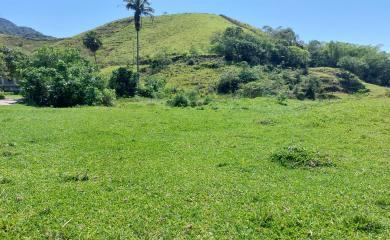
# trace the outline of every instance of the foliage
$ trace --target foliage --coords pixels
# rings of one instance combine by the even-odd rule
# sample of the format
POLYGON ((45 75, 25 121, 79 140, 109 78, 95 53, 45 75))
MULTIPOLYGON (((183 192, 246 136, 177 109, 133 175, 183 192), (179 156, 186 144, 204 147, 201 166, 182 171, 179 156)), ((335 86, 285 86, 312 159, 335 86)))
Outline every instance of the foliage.
POLYGON ((20 52, 6 47, 2 47, 1 49, 0 47, 0 76, 2 76, 12 80, 16 78, 20 77, 20 71, 26 64, 27 60, 27 56, 20 52))
POLYGON ((362 46, 348 43, 336 42, 322 43, 318 41, 313 41, 308 44, 308 49, 311 54, 311 58, 310 65, 317 67, 323 66, 326 67, 339 67, 349 71, 355 74, 362 79, 368 82, 385 86, 390 86, 390 61, 389 54, 380 51, 380 49, 376 47, 366 46, 362 46))
POLYGON ((137 91, 137 93, 141 96, 149 98, 159 98, 163 96, 163 91, 166 85, 166 79, 155 76, 150 76, 145 79, 142 85, 140 85, 137 91))
POLYGON ((0 100, 2 100, 6 98, 5 93, 4 92, 0 90, 0 100))
POLYGON ((239 92, 240 95, 244 97, 253 98, 268 96, 272 96, 276 95, 279 91, 274 81, 273 81, 268 78, 264 78, 259 81, 253 82, 243 85, 239 92))
POLYGON ((357 77, 353 74, 347 71, 341 71, 343 72, 339 73, 337 77, 341 78, 340 83, 341 87, 343 88, 346 93, 355 93, 366 89, 366 88, 363 83, 361 83, 357 77))
POLYGON ((21 84, 23 91, 23 95, 28 103, 41 106, 67 107, 86 104, 99 104, 104 88, 105 90, 104 82, 95 74, 94 69, 88 62, 80 56, 78 51, 70 49, 65 50, 61 50, 50 48, 43 48, 33 55, 29 64, 22 72, 22 80, 21 84))
POLYGON ((164 69, 171 64, 172 64, 172 61, 168 54, 166 50, 162 51, 160 51, 151 59, 150 68, 151 68, 153 73, 159 72, 160 71, 164 69))
POLYGON ((137 74, 126 68, 122 67, 119 68, 113 72, 109 83, 109 87, 115 90, 117 95, 121 97, 133 97, 135 94, 137 89, 138 81, 137 74))
POLYGON ((317 152, 313 151, 301 146, 291 145, 293 146, 288 146, 280 149, 272 154, 271 159, 276 162, 277 162, 286 167, 292 168, 307 167, 312 168, 326 166, 330 166, 333 164, 326 157, 322 155, 317 152))
POLYGON ((186 94, 182 92, 178 92, 180 93, 175 94, 172 99, 168 100, 168 104, 173 107, 186 107, 190 105, 190 102, 186 94))
POLYGON ((278 104, 286 106, 287 105, 288 97, 287 93, 283 92, 280 92, 277 96, 277 100, 278 104))
POLYGON ((96 65, 97 63, 96 52, 103 46, 102 42, 95 31, 89 31, 83 38, 83 45, 93 53, 95 60, 96 65))
POLYGON ((282 44, 286 46, 296 46, 300 45, 302 46, 303 44, 304 43, 299 40, 299 36, 290 28, 285 28, 279 27, 275 29, 269 26, 264 26, 263 29, 263 31, 272 37, 276 39, 282 44))
POLYGON ((239 88, 241 82, 242 82, 237 72, 230 71, 223 74, 222 74, 218 83, 217 88, 218 93, 224 94, 235 93, 239 88))
POLYGON ((173 107, 199 107, 210 104, 212 100, 210 96, 201 97, 198 92, 194 90, 189 90, 191 91, 180 91, 172 96, 174 97, 167 101, 168 105, 172 106, 173 107))
POLYGON ((212 41, 213 47, 213 51, 218 54, 223 55, 227 61, 240 62, 245 61, 252 65, 265 64, 282 65, 280 66, 297 68, 306 67, 309 62, 310 56, 308 51, 301 46, 295 45, 292 46, 284 41, 280 41, 269 36, 265 36, 257 35, 245 32, 242 28, 236 27, 229 27, 222 34, 218 34, 212 41))

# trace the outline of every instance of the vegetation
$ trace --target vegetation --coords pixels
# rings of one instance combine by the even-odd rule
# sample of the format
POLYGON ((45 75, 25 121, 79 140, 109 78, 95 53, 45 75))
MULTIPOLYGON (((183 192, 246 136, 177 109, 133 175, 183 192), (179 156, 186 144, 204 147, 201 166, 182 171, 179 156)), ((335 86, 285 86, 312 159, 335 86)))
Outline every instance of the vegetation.
POLYGON ((294 168, 305 167, 312 168, 324 166, 328 166, 332 165, 330 161, 324 156, 315 151, 309 150, 304 147, 300 146, 291 145, 283 148, 274 153, 271 158, 274 161, 278 162, 282 165, 290 168, 294 168))
POLYGON ((227 61, 239 62, 244 61, 252 65, 267 64, 279 65, 285 67, 291 67, 295 68, 302 67, 306 67, 309 62, 310 56, 309 52, 302 47, 294 45, 285 45, 274 39, 266 36, 256 35, 245 32, 241 27, 229 27, 221 34, 216 36, 212 41, 214 52, 224 56, 227 61))
POLYGON ((97 66, 97 61, 96 52, 102 47, 102 43, 100 39, 94 31, 90 31, 92 32, 89 32, 84 36, 83 41, 84 46, 92 52, 94 56, 95 63, 97 66))
POLYGON ((308 44, 308 49, 311 54, 311 60, 310 65, 316 67, 324 66, 327 67, 339 67, 352 72, 367 82, 386 86, 390 86, 390 61, 389 54, 382 52, 376 47, 354 45, 352 44, 336 42, 325 43, 321 43, 317 41, 313 41, 308 44))
POLYGON ((135 95, 137 88, 138 81, 137 74, 135 74, 130 70, 126 68, 121 67, 114 71, 110 80, 109 84, 110 88, 115 90, 117 95, 121 97, 132 97, 135 95))
POLYGON ((67 50, 58 50, 51 48, 43 48, 33 55, 27 67, 22 70, 22 80, 21 84, 23 89, 23 94, 27 102, 34 105, 43 106, 66 107, 85 104, 92 105, 98 105, 102 104, 111 105, 114 97, 110 91, 105 90, 106 86, 103 80, 96 76, 95 70, 86 60, 81 57, 77 51, 69 49, 67 50))
POLYGON ((0 76, 1 76, 7 79, 13 80, 18 77, 20 77, 20 71, 26 64, 27 58, 24 54, 20 52, 6 47, 2 47, 1 49, 0 47, 0 76))

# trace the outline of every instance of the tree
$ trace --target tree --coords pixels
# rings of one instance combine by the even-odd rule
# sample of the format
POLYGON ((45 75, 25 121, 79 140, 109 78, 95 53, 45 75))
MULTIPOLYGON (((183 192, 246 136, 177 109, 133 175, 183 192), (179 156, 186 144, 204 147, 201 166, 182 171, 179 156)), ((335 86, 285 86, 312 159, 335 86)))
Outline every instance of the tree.
POLYGON ((0 47, 0 56, 1 58, 0 69, 3 73, 2 72, 3 77, 6 77, 10 79, 8 80, 13 80, 16 78, 20 77, 19 70, 23 68, 26 64, 28 60, 26 56, 22 53, 18 51, 6 47, 2 47, 1 49, 0 47))
POLYGON ((103 44, 97 35, 97 33, 93 31, 92 31, 90 32, 89 32, 84 36, 83 41, 84 46, 92 52, 94 56, 95 62, 97 64, 96 52, 101 48, 103 44))
POLYGON ((151 5, 149 1, 150 0, 124 0, 127 9, 130 10, 134 11, 134 21, 137 37, 137 61, 136 59, 137 65, 137 73, 139 76, 139 63, 140 65, 139 56, 140 48, 139 39, 139 35, 142 25, 142 16, 149 16, 153 17, 154 9, 149 5, 151 5))
POLYGON ((98 77, 96 70, 87 60, 83 58, 77 50, 71 49, 57 49, 46 47, 37 50, 31 57, 29 65, 21 71, 22 75, 21 85, 23 94, 27 103, 40 106, 69 107, 77 105, 111 105, 115 97, 114 92, 109 90, 105 86, 105 82, 102 78, 98 77))
POLYGON ((137 77, 132 71, 126 68, 122 67, 121 67, 116 70, 113 73, 109 82, 109 86, 110 88, 115 90, 117 95, 121 97, 132 97, 136 94, 137 86, 138 82, 137 77))

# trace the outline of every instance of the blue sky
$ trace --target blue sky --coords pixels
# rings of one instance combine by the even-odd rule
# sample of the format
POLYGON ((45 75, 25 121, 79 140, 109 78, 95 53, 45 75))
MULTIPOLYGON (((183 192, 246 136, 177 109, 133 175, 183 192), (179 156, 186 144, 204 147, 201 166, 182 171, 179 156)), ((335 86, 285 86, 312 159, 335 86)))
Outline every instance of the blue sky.
MULTIPOLYGON (((167 13, 198 12, 224 14, 259 27, 269 25, 274 27, 281 26, 292 27, 300 36, 305 41, 316 39, 324 41, 334 40, 373 45, 384 44, 383 49, 390 52, 390 0, 241 0, 237 1, 229 0, 151 0, 157 14, 167 13)), ((0 0, 0 17, 6 18, 19 25, 30 26, 46 34, 58 37, 69 37, 88 30, 113 20, 129 16, 130 12, 126 11, 121 0, 0 0)))

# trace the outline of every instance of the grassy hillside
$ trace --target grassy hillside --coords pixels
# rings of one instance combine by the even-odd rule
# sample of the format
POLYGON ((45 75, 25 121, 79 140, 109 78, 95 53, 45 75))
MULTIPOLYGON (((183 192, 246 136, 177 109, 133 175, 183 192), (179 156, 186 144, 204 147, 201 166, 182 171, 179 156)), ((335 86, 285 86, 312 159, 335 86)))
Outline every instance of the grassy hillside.
POLYGON ((203 110, 192 108, 168 108, 164 102, 148 100, 122 101, 116 108, 84 107, 65 109, 37 108, 20 105, 0 108, 0 120, 4 125, 0 134, 0 239, 42 238, 55 239, 231 239, 388 239, 390 235, 389 148, 389 129, 390 98, 350 96, 338 101, 289 101, 288 106, 278 105, 274 99, 219 99, 203 110), (316 169, 290 169, 270 160, 271 154, 285 145, 299 144, 328 155, 335 166, 316 169))
MULTIPOLYGON (((220 16, 211 14, 178 14, 174 15, 166 15, 155 17, 153 21, 149 18, 144 18, 143 27, 141 34, 141 55, 143 58, 154 55, 163 51, 170 53, 184 54, 191 50, 195 50, 202 54, 209 53, 211 37, 217 32, 220 32, 235 24, 220 16)), ((129 18, 116 21, 94 29, 102 39, 104 46, 98 53, 98 58, 101 65, 107 66, 124 65, 133 62, 136 36, 133 21, 129 18)), ((89 56, 89 52, 85 50, 82 44, 82 39, 84 32, 74 37, 62 40, 46 41, 27 40, 22 38, 0 35, 0 45, 4 45, 10 47, 20 49, 26 52, 30 52, 44 45, 48 45, 60 47, 69 47, 81 49, 86 56, 89 56)))
MULTIPOLYGON (((192 49, 196 50, 200 53, 208 53, 210 46, 210 38, 217 32, 223 31, 229 26, 234 24, 220 16, 209 14, 178 14, 176 15, 166 15, 155 17, 153 22, 150 18, 144 18, 143 29, 141 32, 141 56, 144 58, 148 56, 152 56, 162 51, 181 54, 188 52, 192 49)), ((98 58, 103 65, 124 65, 133 61, 133 56, 135 48, 135 42, 136 36, 132 20, 128 19, 124 19, 110 23, 94 30, 102 37, 104 47, 98 53, 98 58)), ((68 46, 82 48, 82 40, 83 33, 73 38, 62 41, 57 44, 59 46, 68 46)))
POLYGON ((19 37, 0 34, 0 47, 2 46, 6 46, 10 48, 19 50, 27 54, 31 53, 37 49, 43 46, 50 46, 54 44, 58 41, 61 41, 59 40, 45 40, 27 39, 19 37))

